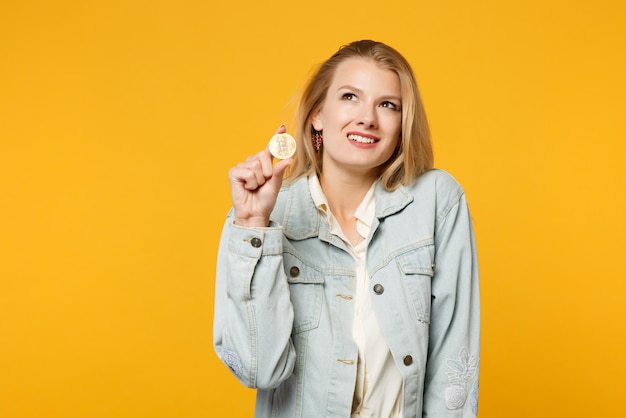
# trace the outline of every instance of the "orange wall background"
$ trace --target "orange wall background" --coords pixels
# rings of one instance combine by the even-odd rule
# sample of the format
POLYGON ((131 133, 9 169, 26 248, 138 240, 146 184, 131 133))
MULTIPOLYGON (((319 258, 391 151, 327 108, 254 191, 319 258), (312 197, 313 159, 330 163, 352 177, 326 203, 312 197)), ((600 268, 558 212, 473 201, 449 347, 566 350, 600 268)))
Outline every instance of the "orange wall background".
POLYGON ((625 253, 626 61, 626 5, 618 0, 567 0, 324 1, 296 4, 290 0, 240 2, 116 0, 104 2, 27 0, 0 3, 0 418, 251 417, 255 393, 240 386, 213 354, 211 335, 213 284, 218 237, 229 202, 227 168, 262 147, 279 123, 289 123, 294 99, 312 67, 345 43, 362 37, 385 41, 404 53, 416 70, 433 130, 437 166, 452 172, 466 188, 476 228, 481 268, 483 331, 480 418, 611 417, 621 415, 626 363, 625 253))

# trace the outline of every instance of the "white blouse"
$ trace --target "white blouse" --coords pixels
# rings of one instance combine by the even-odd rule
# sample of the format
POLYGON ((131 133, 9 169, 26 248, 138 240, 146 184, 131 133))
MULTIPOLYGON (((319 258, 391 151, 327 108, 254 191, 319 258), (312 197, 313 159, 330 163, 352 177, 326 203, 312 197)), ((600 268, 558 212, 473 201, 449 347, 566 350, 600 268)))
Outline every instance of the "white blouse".
POLYGON ((358 234, 365 239, 355 246, 347 239, 338 222, 331 212, 330 207, 316 175, 310 175, 308 179, 311 195, 316 206, 327 219, 331 233, 342 239, 347 245, 356 263, 356 293, 354 297, 355 306, 353 328, 353 336, 358 347, 357 378, 355 388, 351 418, 402 418, 402 376, 394 361, 379 324, 371 302, 371 293, 367 284, 369 280, 366 264, 367 241, 375 212, 374 183, 366 194, 355 213, 358 234))

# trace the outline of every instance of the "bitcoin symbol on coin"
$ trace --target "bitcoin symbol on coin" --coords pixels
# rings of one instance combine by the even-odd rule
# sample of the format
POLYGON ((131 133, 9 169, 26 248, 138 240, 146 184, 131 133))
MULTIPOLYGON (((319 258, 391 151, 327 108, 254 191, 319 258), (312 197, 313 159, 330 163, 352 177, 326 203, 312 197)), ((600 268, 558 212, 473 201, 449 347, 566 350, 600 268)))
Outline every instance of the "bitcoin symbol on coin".
POLYGON ((276 134, 270 139, 269 146, 270 151, 273 156, 279 159, 283 159, 290 158, 295 153, 296 147, 296 142, 294 138, 289 134, 285 133, 276 134))

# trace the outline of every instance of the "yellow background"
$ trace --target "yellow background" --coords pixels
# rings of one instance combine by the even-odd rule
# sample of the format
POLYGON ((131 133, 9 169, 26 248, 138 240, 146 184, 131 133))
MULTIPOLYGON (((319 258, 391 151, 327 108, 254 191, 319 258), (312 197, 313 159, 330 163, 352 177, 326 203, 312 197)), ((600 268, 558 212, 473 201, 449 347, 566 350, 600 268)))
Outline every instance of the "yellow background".
POLYGON ((240 386, 213 354, 211 335, 213 283, 218 235, 229 204, 227 168, 262 147, 278 125, 289 122, 294 99, 313 66, 353 39, 372 38, 386 42, 403 52, 415 68, 432 126, 437 165, 451 172, 466 188, 476 229, 482 274, 483 332, 480 417, 614 417, 622 414, 626 371, 625 243, 626 71, 626 9, 622 0, 324 1, 297 4, 293 1, 129 1, 25 0, 0 4, 0 418, 251 417, 254 393, 240 386))

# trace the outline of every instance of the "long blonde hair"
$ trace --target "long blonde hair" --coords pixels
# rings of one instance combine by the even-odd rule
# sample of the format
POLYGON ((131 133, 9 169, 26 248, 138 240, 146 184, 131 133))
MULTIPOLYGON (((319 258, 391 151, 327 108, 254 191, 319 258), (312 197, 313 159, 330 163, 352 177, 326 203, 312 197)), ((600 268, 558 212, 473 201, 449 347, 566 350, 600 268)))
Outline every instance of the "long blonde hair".
POLYGON ((342 47, 326 61, 321 64, 309 81, 301 97, 297 114, 298 120, 297 138, 298 146, 294 160, 285 178, 286 183, 303 176, 315 173, 319 176, 322 170, 321 152, 314 149, 312 142, 312 117, 323 103, 337 67, 340 63, 349 58, 360 58, 372 60, 381 68, 393 71, 399 78, 401 87, 402 113, 401 140, 399 146, 389 160, 380 167, 379 179, 386 189, 392 190, 402 185, 408 185, 421 174, 433 167, 433 154, 429 127, 417 84, 411 66, 401 54, 394 49, 382 43, 369 40, 354 41, 342 47))

